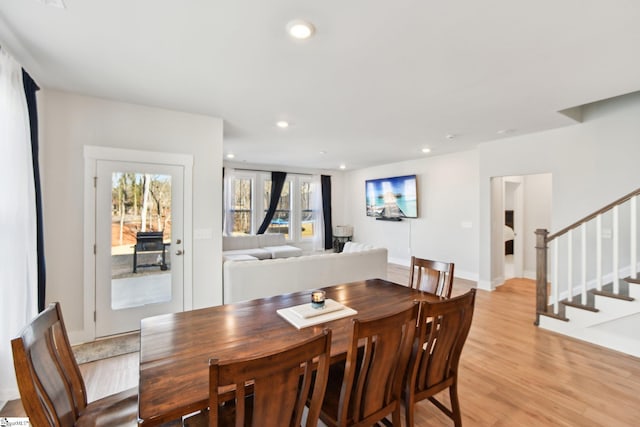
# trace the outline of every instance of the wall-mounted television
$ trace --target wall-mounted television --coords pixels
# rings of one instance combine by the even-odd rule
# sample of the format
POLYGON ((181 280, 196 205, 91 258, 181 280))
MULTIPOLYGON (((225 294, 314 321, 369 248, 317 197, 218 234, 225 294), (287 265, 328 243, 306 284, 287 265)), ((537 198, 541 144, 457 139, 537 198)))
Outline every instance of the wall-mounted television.
POLYGON ((366 196, 366 211, 368 216, 384 219, 418 218, 418 199, 416 174, 385 178, 366 180, 365 184, 366 196))

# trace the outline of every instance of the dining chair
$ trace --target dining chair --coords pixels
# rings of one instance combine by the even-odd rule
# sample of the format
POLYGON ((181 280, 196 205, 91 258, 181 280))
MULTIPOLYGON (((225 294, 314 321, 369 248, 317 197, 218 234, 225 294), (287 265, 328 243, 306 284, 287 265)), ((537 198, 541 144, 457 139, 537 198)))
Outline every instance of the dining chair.
POLYGON ((462 423, 460 406, 457 393, 458 371, 460 356, 471 326, 474 308, 476 289, 472 289, 467 293, 463 295, 439 302, 424 303, 421 311, 417 337, 413 352, 404 392, 404 398, 407 426, 412 427, 414 423, 414 416, 415 404, 422 400, 427 399, 454 421, 455 427, 460 427, 462 423), (448 388, 449 391, 451 410, 433 396, 448 388))
POLYGON ((411 261, 410 277, 409 282, 409 287, 416 289, 425 291, 443 297, 450 298, 453 286, 454 270, 454 263, 450 263, 425 259, 412 256, 411 261))
POLYGON ((138 395, 137 387, 88 403, 86 389, 80 370, 72 351, 62 315, 60 304, 56 302, 51 304, 39 314, 21 331, 20 335, 11 341, 15 371, 22 404, 31 424, 35 426, 53 426, 57 427, 78 426, 137 426, 138 395))
POLYGON ((188 427, 211 426, 244 426, 265 427, 300 426, 303 419, 305 404, 309 405, 305 425, 309 427, 317 426, 320 409, 325 393, 330 362, 331 340, 331 331, 327 329, 321 334, 279 352, 244 360, 222 361, 211 358, 209 368, 209 382, 210 386, 209 409, 185 420, 184 425, 188 427), (229 385, 236 389, 229 400, 228 394, 219 394, 220 387, 227 389, 229 385))
POLYGON ((391 413, 393 425, 399 426, 401 414, 401 397, 402 385, 417 330, 416 325, 419 313, 419 303, 415 302, 413 306, 393 314, 368 320, 352 319, 352 329, 345 361, 331 365, 325 398, 319 418, 329 426, 370 426, 381 422, 388 423, 387 416, 391 413))

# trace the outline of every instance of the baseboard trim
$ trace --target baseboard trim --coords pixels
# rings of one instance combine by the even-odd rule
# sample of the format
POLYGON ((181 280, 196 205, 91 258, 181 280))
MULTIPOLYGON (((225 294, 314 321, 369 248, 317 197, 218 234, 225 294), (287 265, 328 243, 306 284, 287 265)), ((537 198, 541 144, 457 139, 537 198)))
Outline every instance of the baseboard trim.
POLYGON ((139 332, 135 332, 98 340, 73 347, 73 351, 77 361, 80 364, 140 351, 140 336, 139 332))

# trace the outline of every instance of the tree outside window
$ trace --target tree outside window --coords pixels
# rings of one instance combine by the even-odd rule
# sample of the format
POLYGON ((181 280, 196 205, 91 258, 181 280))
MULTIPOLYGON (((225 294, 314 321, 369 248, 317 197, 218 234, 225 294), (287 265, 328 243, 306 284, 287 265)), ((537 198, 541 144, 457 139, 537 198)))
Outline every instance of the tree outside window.
POLYGON ((233 234, 251 234, 252 230, 252 179, 248 178, 240 178, 233 181, 233 205, 232 209, 233 215, 233 234))
MULTIPOLYGON (((309 175, 289 174, 285 182, 273 217, 265 233, 278 233, 283 234, 286 240, 293 242, 314 241, 317 233, 323 233, 322 228, 317 221, 323 221, 316 210, 323 209, 318 205, 319 201, 320 186, 309 175)), ((231 174, 225 188, 225 222, 230 225, 225 227, 225 231, 233 235, 246 234, 254 234, 264 218, 269 207, 271 195, 271 174, 261 171, 244 171, 231 174), (228 196, 226 191, 231 191, 228 196)))
MULTIPOLYGON (((286 239, 289 239, 290 231, 289 232, 291 213, 291 181, 287 180, 284 184, 276 210, 266 233, 279 233, 284 234, 286 239)), ((271 180, 264 180, 264 210, 265 216, 268 209, 271 195, 271 180)))

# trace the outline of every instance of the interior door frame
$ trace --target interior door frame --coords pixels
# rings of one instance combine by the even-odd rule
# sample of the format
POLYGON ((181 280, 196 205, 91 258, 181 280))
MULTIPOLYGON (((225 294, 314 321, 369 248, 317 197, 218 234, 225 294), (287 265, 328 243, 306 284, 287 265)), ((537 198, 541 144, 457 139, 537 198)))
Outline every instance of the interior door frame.
POLYGON ((183 311, 191 310, 193 306, 193 175, 193 155, 136 150, 85 145, 83 150, 84 160, 84 210, 83 239, 83 289, 84 293, 83 336, 78 338, 84 341, 93 341, 96 336, 95 324, 96 298, 95 286, 96 282, 95 255, 94 251, 96 239, 95 233, 96 227, 96 193, 95 180, 98 160, 161 164, 182 166, 184 170, 184 184, 183 252, 184 271, 183 278, 183 311))
POLYGON ((504 233, 505 217, 507 182, 518 185, 514 187, 514 235, 514 277, 522 277, 524 258, 523 238, 524 198, 523 176, 497 176, 490 179, 491 218, 490 223, 491 274, 490 291, 505 283, 505 248, 504 233))
MULTIPOLYGON (((508 192, 512 192, 514 201, 513 213, 514 217, 514 242, 513 247, 514 273, 514 277, 519 278, 524 277, 524 258, 523 237, 524 199, 523 190, 524 192, 523 176, 508 176, 504 178, 505 191, 502 196, 506 199, 508 192), (508 185, 512 185, 512 190, 507 189, 508 185)), ((508 279, 505 275, 505 280, 508 279)))

